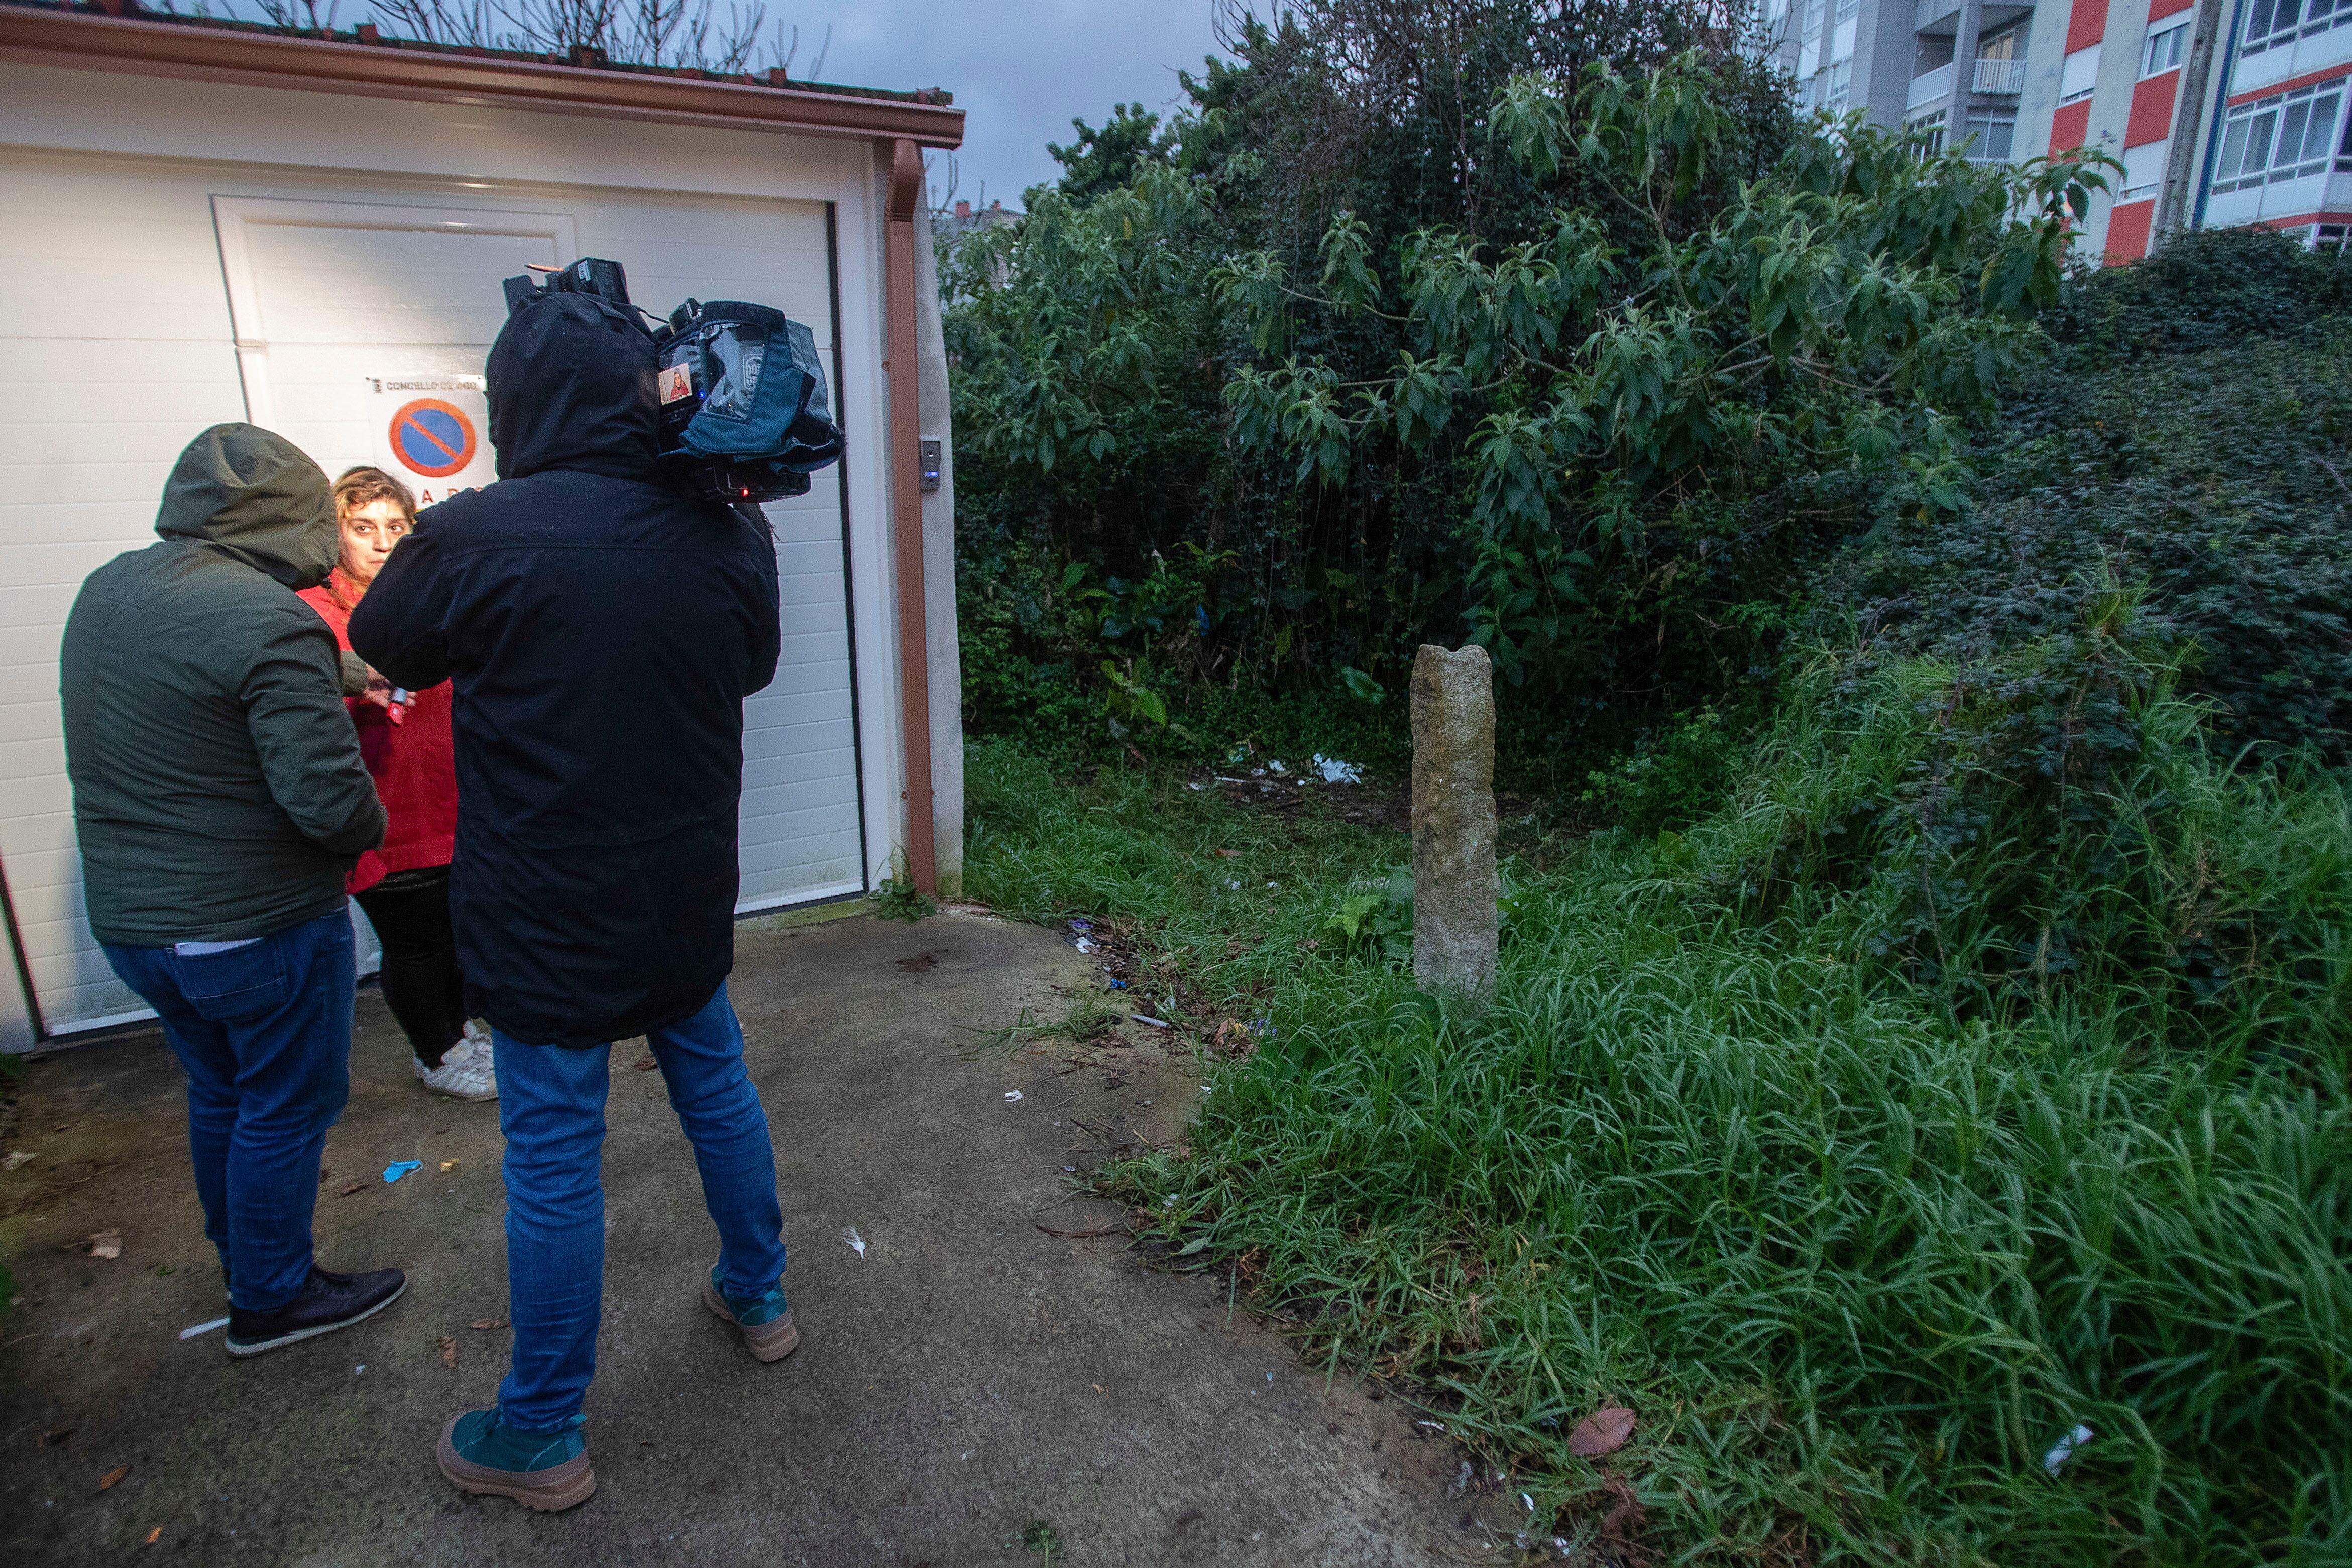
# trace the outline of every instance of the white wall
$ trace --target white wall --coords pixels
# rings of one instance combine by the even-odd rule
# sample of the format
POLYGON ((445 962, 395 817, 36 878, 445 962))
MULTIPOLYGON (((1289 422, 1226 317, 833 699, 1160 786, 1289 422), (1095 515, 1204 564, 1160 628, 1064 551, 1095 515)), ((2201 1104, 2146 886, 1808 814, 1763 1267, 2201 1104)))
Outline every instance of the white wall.
POLYGON ((827 202, 835 208, 842 335, 835 406, 848 436, 847 456, 804 497, 773 510, 782 548, 788 644, 854 641, 856 726, 862 800, 794 820, 807 775, 841 761, 814 754, 805 737, 823 730, 834 752, 846 744, 850 684, 779 695, 778 711, 747 734, 747 814, 776 832, 746 834, 746 900, 776 903, 866 887, 887 871, 901 807, 883 371, 881 172, 867 143, 170 80, 0 63, 0 848, 48 1022, 100 1020, 133 1003, 109 976, 83 926, 56 704, 56 638, 80 577, 117 552, 147 544, 161 480, 182 445, 205 425, 247 416, 208 198, 215 195, 463 208, 559 207, 575 216, 579 249, 625 260, 636 295, 657 309, 730 277, 831 337, 831 300, 777 281, 779 266, 807 282, 827 202), (794 835, 832 847, 788 865, 754 866, 764 845, 794 835), (839 512, 850 513, 845 604, 839 512))

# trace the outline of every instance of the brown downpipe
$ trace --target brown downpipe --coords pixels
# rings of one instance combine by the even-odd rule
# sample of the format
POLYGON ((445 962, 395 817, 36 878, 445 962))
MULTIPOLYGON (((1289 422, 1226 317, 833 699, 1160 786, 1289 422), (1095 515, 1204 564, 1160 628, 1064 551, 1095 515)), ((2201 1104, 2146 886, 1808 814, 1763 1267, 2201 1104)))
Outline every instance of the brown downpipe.
POLYGON ((936 892, 922 526, 919 362, 916 342, 916 266, 913 214, 923 187, 923 161, 915 141, 901 138, 894 145, 887 224, 887 330, 891 492, 906 789, 908 878, 924 895, 936 892))

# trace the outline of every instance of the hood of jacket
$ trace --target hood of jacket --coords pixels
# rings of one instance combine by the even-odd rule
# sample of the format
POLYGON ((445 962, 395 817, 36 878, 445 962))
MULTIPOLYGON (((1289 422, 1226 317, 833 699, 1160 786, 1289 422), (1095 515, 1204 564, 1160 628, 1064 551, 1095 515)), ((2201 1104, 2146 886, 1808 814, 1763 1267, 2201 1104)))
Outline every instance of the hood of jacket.
POLYGON ((489 434, 499 479, 518 479, 549 469, 569 469, 628 479, 656 478, 659 427, 654 343, 632 316, 593 296, 553 292, 509 317, 491 350, 486 366, 489 434))
POLYGON ((162 538, 205 541, 298 592, 324 582, 339 560, 340 541, 329 479, 306 454, 280 436, 247 424, 226 424, 205 430, 181 453, 166 482, 154 530, 162 538))

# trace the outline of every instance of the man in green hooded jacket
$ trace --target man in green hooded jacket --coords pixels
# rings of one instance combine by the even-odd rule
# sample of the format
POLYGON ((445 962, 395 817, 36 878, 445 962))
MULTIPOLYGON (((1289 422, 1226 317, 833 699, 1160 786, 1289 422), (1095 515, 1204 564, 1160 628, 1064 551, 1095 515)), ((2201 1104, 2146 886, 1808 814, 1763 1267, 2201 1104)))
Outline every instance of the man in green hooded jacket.
POLYGON ((246 1356, 345 1326, 383 1308, 405 1288, 398 1268, 347 1276, 316 1267, 310 1230, 325 1133, 345 1104, 355 963, 343 879, 358 855, 380 843, 386 823, 341 695, 344 684, 334 635, 297 593, 325 580, 338 557, 337 528, 327 476, 292 444, 248 425, 207 429, 181 454, 165 486, 153 546, 117 557, 87 578, 67 621, 60 657, 64 729, 89 922, 117 975, 153 1008, 188 1074, 192 1156, 208 1233, 220 1253, 230 1296, 229 1353, 246 1356))

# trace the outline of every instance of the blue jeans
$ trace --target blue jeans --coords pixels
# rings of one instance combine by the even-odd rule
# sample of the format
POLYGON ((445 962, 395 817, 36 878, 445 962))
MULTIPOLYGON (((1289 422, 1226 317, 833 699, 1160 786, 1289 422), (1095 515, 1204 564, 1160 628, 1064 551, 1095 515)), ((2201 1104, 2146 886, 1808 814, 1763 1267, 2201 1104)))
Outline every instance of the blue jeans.
MULTIPOLYGON (((579 1413, 594 1373, 604 1248, 601 1154, 609 1079, 609 1044, 585 1048, 526 1044, 492 1028, 502 1131, 513 1359, 498 1397, 501 1421, 529 1433, 556 1433, 579 1413)), ((775 1287, 786 1265, 768 1121, 743 1063, 741 1033, 723 984, 697 1015, 647 1036, 676 1113, 693 1147, 709 1213, 720 1234, 720 1286, 728 1294, 757 1298, 775 1287)))
POLYGON ((312 1265, 312 1226, 325 1135, 346 1104, 355 969, 352 930, 341 910, 232 951, 184 958, 171 948, 103 947, 116 975, 159 1013, 167 1041, 187 1072, 191 1153, 207 1234, 220 1253, 234 1306, 247 1310, 275 1311, 298 1295, 312 1265))

